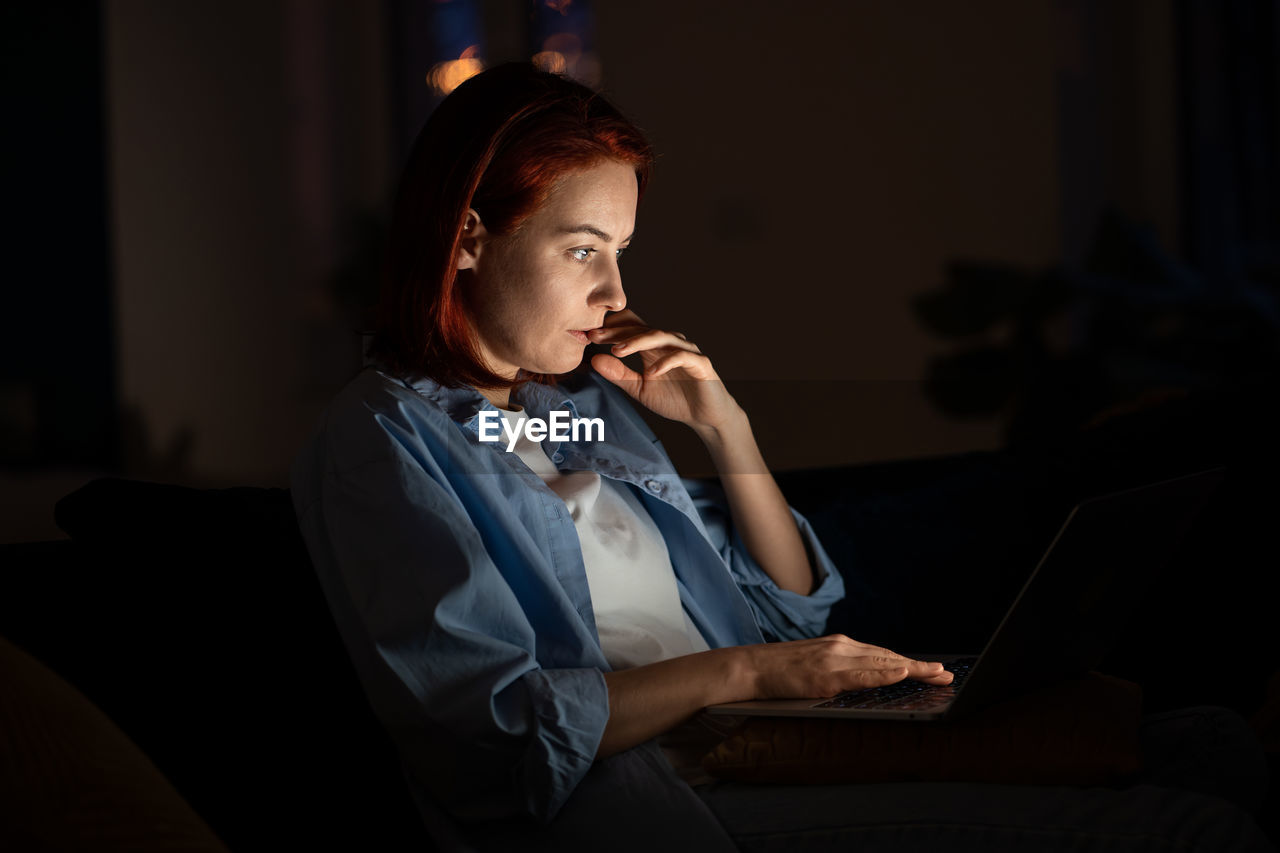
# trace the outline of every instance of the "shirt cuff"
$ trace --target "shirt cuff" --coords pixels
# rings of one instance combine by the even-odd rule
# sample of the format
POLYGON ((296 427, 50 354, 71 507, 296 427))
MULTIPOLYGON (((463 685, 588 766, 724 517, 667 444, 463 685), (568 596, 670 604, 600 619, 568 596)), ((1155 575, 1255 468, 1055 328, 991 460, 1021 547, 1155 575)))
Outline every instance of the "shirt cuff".
POLYGON ((527 672, 521 678, 529 697, 535 718, 535 738, 517 769, 528 812, 543 822, 549 822, 560 809, 593 764, 608 718, 608 690, 602 671, 594 668, 538 669, 527 672))
POLYGON ((845 586, 839 571, 825 551, 807 519, 794 509, 790 509, 804 544, 817 585, 807 596, 779 587, 751 556, 744 541, 736 530, 732 531, 726 556, 731 570, 743 591, 762 631, 768 640, 793 640, 819 636, 824 630, 831 607, 845 596, 845 586))

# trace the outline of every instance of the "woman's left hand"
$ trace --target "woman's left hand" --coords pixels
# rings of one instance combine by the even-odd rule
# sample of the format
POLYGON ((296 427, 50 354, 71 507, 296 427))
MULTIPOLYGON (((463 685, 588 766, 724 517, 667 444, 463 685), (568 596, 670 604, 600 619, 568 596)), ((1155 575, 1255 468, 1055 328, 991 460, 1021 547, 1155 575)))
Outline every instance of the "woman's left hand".
POLYGON ((601 328, 587 333, 592 343, 611 344, 611 354, 598 353, 591 358, 591 365, 602 375, 642 405, 661 416, 684 423, 700 432, 721 429, 743 416, 743 412, 714 370, 708 357, 681 333, 650 328, 629 308, 606 317, 601 328), (618 358, 640 353, 644 373, 636 373, 618 358))

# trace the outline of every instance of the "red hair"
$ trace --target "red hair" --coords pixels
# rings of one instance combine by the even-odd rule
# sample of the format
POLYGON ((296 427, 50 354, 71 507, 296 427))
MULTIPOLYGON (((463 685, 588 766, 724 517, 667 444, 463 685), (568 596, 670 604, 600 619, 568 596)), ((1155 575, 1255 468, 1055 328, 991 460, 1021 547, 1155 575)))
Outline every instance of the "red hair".
POLYGON ((552 375, 520 373, 514 381, 497 375, 485 367, 458 288, 457 260, 467 209, 475 209, 489 231, 502 236, 513 232, 546 202, 559 179, 606 159, 633 165, 642 196, 653 164, 653 151, 642 133, 601 95, 570 79, 538 70, 528 63, 510 63, 482 72, 458 86, 436 109, 416 139, 398 189, 375 328, 369 353, 393 373, 412 378, 428 377, 448 387, 510 388, 529 380, 554 383, 552 375))

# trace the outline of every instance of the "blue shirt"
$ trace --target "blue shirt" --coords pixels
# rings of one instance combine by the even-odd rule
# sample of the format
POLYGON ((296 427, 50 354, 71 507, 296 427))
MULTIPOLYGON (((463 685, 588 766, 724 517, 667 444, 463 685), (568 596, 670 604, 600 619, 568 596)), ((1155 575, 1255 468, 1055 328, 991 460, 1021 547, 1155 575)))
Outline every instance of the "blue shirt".
MULTIPOLYGON (((292 492, 300 526, 326 597, 374 709, 396 743, 412 785, 422 786, 454 815, 469 820, 527 815, 549 822, 590 769, 610 711, 604 673, 610 669, 600 649, 575 525, 563 501, 503 443, 480 442, 478 413, 497 409, 473 388, 448 389, 428 379, 409 383, 366 368, 334 400, 293 467, 292 492)), ((683 606, 712 648, 815 636, 822 631, 831 605, 843 596, 843 581, 805 519, 792 510, 820 583, 809 597, 780 589, 748 554, 717 486, 679 478, 660 443, 622 392, 593 371, 568 376, 556 388, 530 382, 512 392, 512 401, 545 421, 553 410, 604 420, 604 440, 542 443, 559 470, 587 469, 629 485, 652 517, 666 541, 683 606)))

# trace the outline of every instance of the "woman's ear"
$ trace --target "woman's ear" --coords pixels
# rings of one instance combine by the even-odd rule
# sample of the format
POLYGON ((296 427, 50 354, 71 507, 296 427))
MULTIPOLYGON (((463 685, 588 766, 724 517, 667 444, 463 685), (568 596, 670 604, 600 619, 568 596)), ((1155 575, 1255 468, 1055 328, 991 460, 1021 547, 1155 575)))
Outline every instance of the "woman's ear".
POLYGON ((473 269, 489 236, 477 212, 473 209, 468 209, 464 221, 457 262, 457 270, 473 269))

